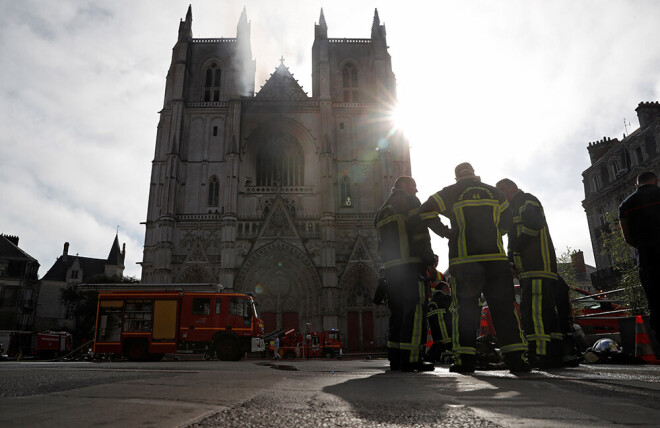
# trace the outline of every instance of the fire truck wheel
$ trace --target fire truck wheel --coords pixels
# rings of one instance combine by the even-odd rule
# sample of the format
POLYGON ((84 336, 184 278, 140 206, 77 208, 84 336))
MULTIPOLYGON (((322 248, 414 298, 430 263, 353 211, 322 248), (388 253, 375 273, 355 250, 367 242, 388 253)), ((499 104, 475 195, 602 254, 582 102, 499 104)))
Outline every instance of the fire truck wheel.
POLYGON ((330 351, 326 351, 324 355, 325 358, 328 359, 332 358, 333 356, 333 355, 330 351))
POLYGON ((292 351, 287 351, 284 356, 287 359, 294 359, 295 357, 295 353, 292 351))
POLYGON ((132 340, 125 344, 124 351, 124 356, 128 359, 132 361, 144 361, 148 355, 147 350, 147 345, 146 341, 142 340, 132 340))
POLYGON ((235 338, 229 337, 222 337, 217 340, 215 345, 216 349, 216 353, 219 360, 226 361, 236 361, 240 360, 241 355, 240 351, 240 347, 238 342, 235 338))

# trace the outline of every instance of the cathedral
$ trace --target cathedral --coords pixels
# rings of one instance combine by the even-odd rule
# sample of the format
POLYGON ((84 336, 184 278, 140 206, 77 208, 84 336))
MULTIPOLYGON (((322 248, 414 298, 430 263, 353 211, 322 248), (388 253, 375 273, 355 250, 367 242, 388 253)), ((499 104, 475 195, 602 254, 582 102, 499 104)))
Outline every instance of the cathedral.
POLYGON ((315 29, 312 50, 312 96, 305 92, 282 59, 263 86, 255 93, 256 60, 252 58, 251 27, 245 8, 240 16, 235 38, 193 38, 191 9, 180 23, 165 86, 164 104, 160 113, 151 177, 142 268, 142 283, 220 283, 227 290, 256 293, 259 316, 264 319, 266 332, 279 328, 304 330, 309 322, 314 330, 338 328, 342 332, 345 348, 354 351, 386 346, 388 313, 384 307, 372 305, 380 264, 373 218, 399 175, 411 175, 409 147, 406 138, 392 126, 391 111, 396 101, 396 82, 386 41, 386 31, 375 10, 370 38, 330 38, 323 9, 315 29))

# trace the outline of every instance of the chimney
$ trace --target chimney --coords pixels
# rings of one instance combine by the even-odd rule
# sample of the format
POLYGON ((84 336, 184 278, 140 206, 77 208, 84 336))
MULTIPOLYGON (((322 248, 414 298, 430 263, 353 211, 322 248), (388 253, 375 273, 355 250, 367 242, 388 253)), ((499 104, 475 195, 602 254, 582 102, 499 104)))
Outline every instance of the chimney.
POLYGON ((652 123, 655 119, 660 117, 660 103, 657 101, 653 102, 641 102, 636 109, 640 126, 640 128, 644 128, 652 123))
POLYGON ((583 251, 579 250, 578 250, 571 255, 572 263, 577 272, 586 275, 586 266, 585 264, 583 251))

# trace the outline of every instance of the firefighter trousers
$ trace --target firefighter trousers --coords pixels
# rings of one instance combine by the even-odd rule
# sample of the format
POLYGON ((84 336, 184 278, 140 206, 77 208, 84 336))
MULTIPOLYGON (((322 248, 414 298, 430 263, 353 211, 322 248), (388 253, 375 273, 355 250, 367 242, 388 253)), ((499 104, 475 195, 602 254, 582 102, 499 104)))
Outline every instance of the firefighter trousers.
POLYGON ((449 310, 451 302, 451 296, 444 295, 437 291, 427 305, 427 320, 434 344, 434 348, 447 349, 451 349, 451 316, 449 310))
POLYGON ((498 261, 472 262, 453 265, 450 269, 450 284, 452 291, 452 349, 454 354, 459 356, 460 362, 460 355, 477 355, 475 346, 481 313, 479 300, 482 291, 488 304, 502 353, 517 352, 523 352, 527 350, 527 343, 522 333, 519 319, 514 305, 515 299, 512 274, 508 262, 498 261))
POLYGON ((388 358, 392 366, 399 366, 416 363, 422 360, 426 339, 427 330, 426 323, 426 302, 427 298, 426 285, 423 280, 425 269, 421 264, 407 264, 385 269, 390 313, 388 343, 388 358))
POLYGON ((557 280, 546 278, 520 278, 521 296, 520 309, 523 330, 529 345, 529 353, 542 356, 560 355, 562 335, 559 329, 559 323, 553 291, 557 280))

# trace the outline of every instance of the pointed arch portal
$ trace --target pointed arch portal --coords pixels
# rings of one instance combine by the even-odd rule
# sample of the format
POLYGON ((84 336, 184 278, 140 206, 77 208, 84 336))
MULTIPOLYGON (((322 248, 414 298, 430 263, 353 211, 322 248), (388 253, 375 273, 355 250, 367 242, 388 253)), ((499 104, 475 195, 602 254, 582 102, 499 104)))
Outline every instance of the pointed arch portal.
POLYGON ((321 318, 319 301, 320 279, 312 263, 304 253, 293 246, 281 241, 276 241, 262 247, 254 252, 247 259, 237 278, 235 289, 239 292, 254 292, 258 303, 258 308, 260 315, 264 321, 266 333, 282 327, 286 330, 291 328, 303 330, 306 323, 310 322, 316 326, 321 326, 321 318))
POLYGON ((340 287, 342 298, 342 312, 346 314, 344 318, 346 325, 343 329, 345 333, 346 345, 349 351, 365 351, 375 348, 375 332, 374 328, 375 316, 375 310, 372 299, 378 281, 376 271, 365 263, 359 262, 347 268, 340 282, 340 287))

